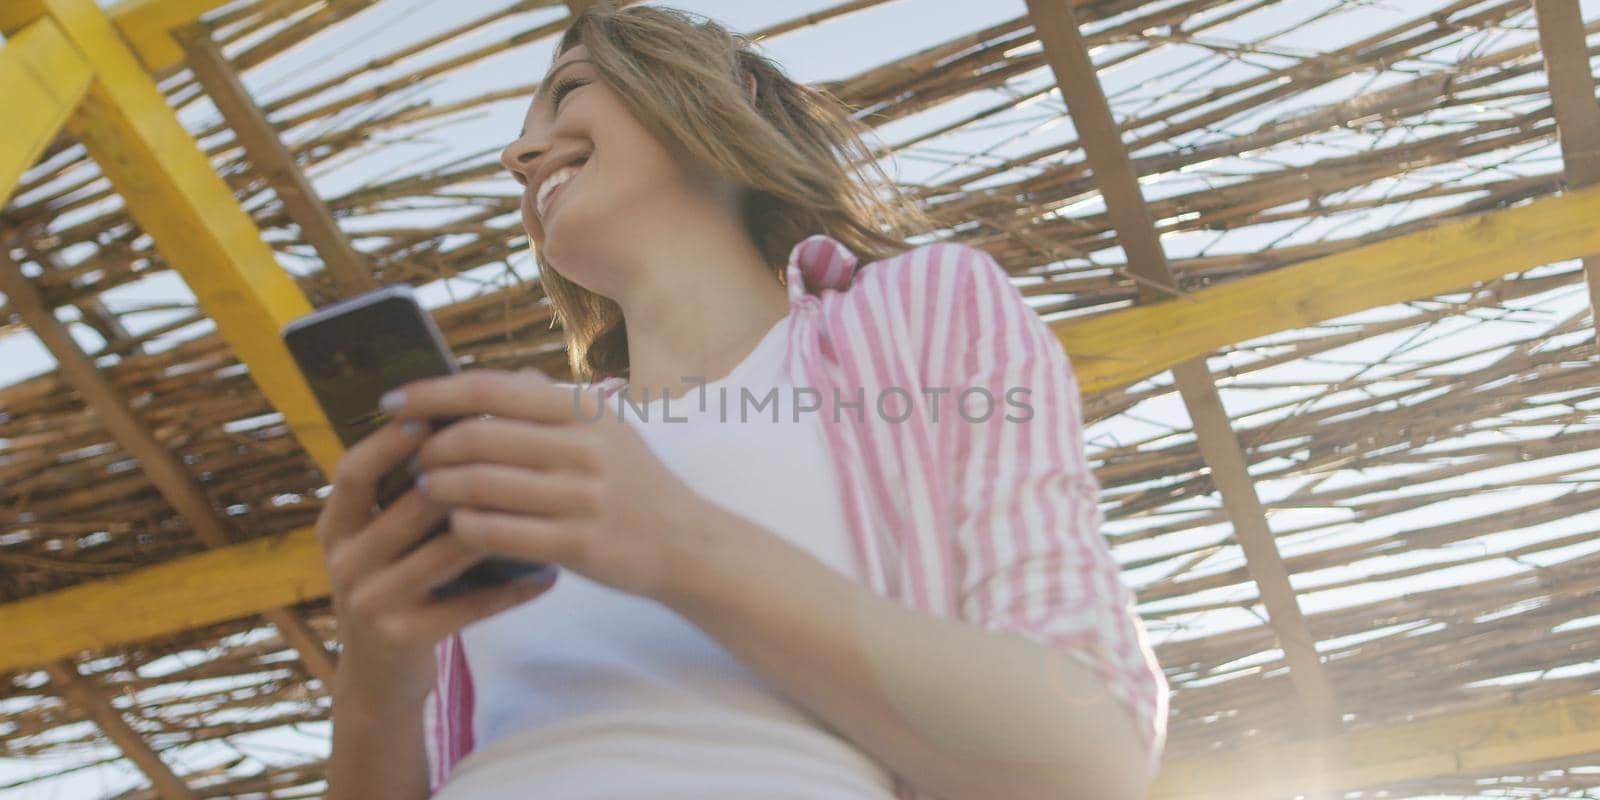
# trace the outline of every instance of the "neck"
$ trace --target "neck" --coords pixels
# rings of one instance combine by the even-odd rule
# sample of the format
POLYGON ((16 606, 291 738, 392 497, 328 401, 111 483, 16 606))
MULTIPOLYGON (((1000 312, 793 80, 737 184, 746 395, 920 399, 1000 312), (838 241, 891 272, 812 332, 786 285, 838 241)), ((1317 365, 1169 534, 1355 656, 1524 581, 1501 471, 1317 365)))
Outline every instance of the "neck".
POLYGON ((694 381, 722 379, 750 353, 768 331, 790 312, 787 291, 738 227, 713 222, 704 226, 677 226, 665 241, 643 236, 637 240, 651 242, 628 269, 629 281, 616 299, 623 312, 628 332, 630 392, 635 399, 643 399, 642 390, 648 389, 653 400, 665 395, 675 398, 694 390, 694 381))

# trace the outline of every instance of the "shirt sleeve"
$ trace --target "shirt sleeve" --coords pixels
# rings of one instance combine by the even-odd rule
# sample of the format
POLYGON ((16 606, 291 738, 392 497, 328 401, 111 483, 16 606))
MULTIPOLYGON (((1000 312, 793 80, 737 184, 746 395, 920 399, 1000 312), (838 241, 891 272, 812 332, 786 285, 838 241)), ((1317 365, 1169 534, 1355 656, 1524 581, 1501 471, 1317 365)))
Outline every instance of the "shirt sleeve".
POLYGON ((944 382, 956 413, 941 424, 956 514, 954 542, 961 617, 990 629, 1013 633, 1054 647, 1089 667, 1135 722, 1153 772, 1165 744, 1168 687, 1136 611, 1134 593, 1126 586, 1101 530, 1098 481, 1088 464, 1082 429, 1080 393, 1073 370, 1057 336, 1026 301, 1003 268, 986 252, 966 245, 941 244, 955 252, 934 259, 950 289, 946 331, 930 334, 945 355, 935 360, 947 373, 934 379, 944 382))

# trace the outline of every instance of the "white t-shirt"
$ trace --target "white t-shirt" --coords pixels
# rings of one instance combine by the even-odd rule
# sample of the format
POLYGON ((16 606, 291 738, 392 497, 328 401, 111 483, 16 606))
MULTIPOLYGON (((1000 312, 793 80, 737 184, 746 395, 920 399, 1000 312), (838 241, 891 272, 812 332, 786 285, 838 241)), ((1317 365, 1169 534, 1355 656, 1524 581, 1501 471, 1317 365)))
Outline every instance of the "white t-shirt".
MULTIPOLYGON (((540 796, 562 800, 812 798, 892 800, 892 777, 875 761, 744 666, 708 635, 663 604, 615 590, 565 569, 552 589, 536 599, 463 629, 462 638, 475 689, 475 749, 435 797, 444 800, 494 800, 540 796)), ((700 389, 664 402, 654 386, 644 422, 632 407, 622 410, 660 459, 690 487, 728 509, 767 528, 857 581, 846 519, 817 412, 793 416, 787 364, 789 317, 783 318, 727 377, 705 384, 703 410, 700 389), (777 388, 778 412, 740 403, 744 386, 758 399, 777 388)))

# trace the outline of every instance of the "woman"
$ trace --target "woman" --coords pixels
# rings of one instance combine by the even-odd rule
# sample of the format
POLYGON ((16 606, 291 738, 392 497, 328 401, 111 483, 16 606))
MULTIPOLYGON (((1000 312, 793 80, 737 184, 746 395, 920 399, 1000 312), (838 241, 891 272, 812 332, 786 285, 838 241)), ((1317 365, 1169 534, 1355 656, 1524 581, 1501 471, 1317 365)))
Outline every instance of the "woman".
POLYGON ((503 163, 525 188, 521 212, 582 384, 557 384, 537 372, 479 371, 410 385, 385 403, 396 420, 346 453, 320 523, 341 631, 330 798, 502 798, 1132 798, 1142 796, 1164 743, 1165 685, 1100 532, 1095 481, 1085 462, 1076 382, 1057 341, 987 254, 958 244, 907 245, 903 236, 927 223, 903 201, 889 203, 850 164, 872 161, 839 103, 795 82, 720 26, 660 7, 597 7, 573 21, 503 163), (484 589, 439 601, 429 593, 489 554, 559 565, 559 578, 484 589), (370 515, 377 476, 409 457, 420 475, 417 488, 379 515, 370 515), (470 419, 429 436, 420 420, 456 415, 470 419), (420 544, 424 531, 448 516, 450 532, 420 544))

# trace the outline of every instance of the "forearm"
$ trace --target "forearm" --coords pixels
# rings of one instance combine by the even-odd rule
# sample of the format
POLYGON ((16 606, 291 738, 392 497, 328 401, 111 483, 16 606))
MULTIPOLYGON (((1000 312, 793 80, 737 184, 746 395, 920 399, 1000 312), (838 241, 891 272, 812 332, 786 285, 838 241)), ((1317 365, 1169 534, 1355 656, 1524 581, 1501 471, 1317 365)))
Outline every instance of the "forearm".
POLYGON ((1146 780, 1142 751, 1129 717, 1084 665, 1041 644, 960 621, 925 614, 878 595, 754 523, 708 504, 682 510, 684 530, 693 531, 672 589, 663 601, 707 632, 734 655, 893 772, 901 774, 922 790, 946 800, 989 797, 1112 800, 1142 797, 1146 780))
POLYGON ((333 712, 333 741, 328 773, 329 789, 328 800, 360 800, 364 798, 385 798, 389 800, 423 800, 430 796, 421 702, 392 704, 368 697, 340 677, 335 682, 333 712))

